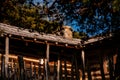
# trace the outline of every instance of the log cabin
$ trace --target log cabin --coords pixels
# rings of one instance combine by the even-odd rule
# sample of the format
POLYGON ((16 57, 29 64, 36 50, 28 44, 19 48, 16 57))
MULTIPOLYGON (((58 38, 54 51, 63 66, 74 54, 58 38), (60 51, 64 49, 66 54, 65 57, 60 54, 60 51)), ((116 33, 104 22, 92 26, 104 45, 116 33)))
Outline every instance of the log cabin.
MULTIPOLYGON (((80 39, 76 39, 71 37, 60 36, 52 34, 39 33, 34 31, 35 32, 32 32, 28 29, 19 28, 19 27, 2 23, 0 23, 0 74, 0 80, 6 80, 4 79, 14 80, 113 80, 116 61, 117 56, 119 47, 119 40, 118 35, 114 34, 105 36, 100 36, 87 39, 89 40, 84 41, 80 39)), ((72 34, 71 31, 70 34, 72 34)))

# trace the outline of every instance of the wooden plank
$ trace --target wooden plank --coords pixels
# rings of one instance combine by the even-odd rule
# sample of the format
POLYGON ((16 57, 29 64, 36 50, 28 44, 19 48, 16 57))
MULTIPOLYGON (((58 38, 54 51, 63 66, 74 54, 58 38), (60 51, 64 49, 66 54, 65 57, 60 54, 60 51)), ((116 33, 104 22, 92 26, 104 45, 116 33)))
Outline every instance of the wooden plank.
MULTIPOLYGON (((61 47, 72 48, 81 49, 81 48, 78 44, 77 46, 79 47, 74 47, 77 45, 73 44, 69 44, 68 46, 65 46, 65 43, 59 42, 59 44, 54 43, 56 42, 50 41, 46 43, 49 43, 51 45, 56 45, 54 46, 61 47)), ((12 39, 25 41, 26 42, 34 42, 40 44, 45 44, 44 40, 38 40, 34 41, 34 39, 27 39, 27 38, 23 40, 23 39, 15 37, 11 37, 12 39)))

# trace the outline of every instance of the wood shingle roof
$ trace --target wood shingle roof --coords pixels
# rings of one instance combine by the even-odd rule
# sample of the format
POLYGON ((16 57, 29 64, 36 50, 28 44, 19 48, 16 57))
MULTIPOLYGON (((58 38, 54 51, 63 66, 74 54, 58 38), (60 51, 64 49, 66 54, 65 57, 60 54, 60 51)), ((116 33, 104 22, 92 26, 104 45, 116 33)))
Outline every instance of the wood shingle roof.
POLYGON ((79 45, 81 40, 79 39, 74 39, 76 38, 71 39, 67 39, 62 36, 52 35, 54 34, 48 34, 35 32, 31 32, 27 29, 24 29, 14 26, 2 23, 0 23, 0 29, 6 34, 11 34, 12 35, 25 37, 30 38, 31 38, 35 39, 33 38, 38 39, 49 41, 56 42, 60 43, 58 42, 63 43, 74 45, 79 45))
MULTIPOLYGON (((70 45, 74 45, 78 46, 82 44, 81 41, 83 40, 74 38, 70 39, 65 38, 62 36, 58 36, 53 34, 49 34, 34 32, 30 32, 29 29, 25 29, 10 25, 2 23, 0 23, 0 29, 3 33, 1 34, 8 34, 21 37, 29 38, 33 38, 34 39, 47 41, 52 42, 56 42, 70 45)), ((92 38, 87 40, 87 41, 84 42, 84 44, 87 44, 99 41, 104 39, 106 37, 95 37, 97 38, 92 38)))

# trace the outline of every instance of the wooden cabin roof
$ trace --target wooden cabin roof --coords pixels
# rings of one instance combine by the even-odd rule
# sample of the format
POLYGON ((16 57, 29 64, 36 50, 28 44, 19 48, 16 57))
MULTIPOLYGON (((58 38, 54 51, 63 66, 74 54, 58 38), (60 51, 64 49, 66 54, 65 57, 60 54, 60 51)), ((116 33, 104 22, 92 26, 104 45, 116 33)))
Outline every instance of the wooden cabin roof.
MULTIPOLYGON (((34 32, 30 32, 29 29, 25 29, 10 25, 2 23, 0 23, 0 29, 3 33, 2 32, 1 36, 6 34, 10 34, 12 36, 16 36, 33 39, 46 41, 53 42, 61 43, 71 45, 79 46, 82 44, 81 41, 83 40, 74 38, 71 39, 68 39, 62 36, 58 36, 53 34, 49 34, 34 32)), ((88 40, 84 42, 84 44, 91 44, 91 43, 99 41, 104 39, 107 37, 97 37, 89 39, 88 40)))
POLYGON ((0 29, 4 31, 4 33, 18 36, 21 36, 25 37, 38 39, 50 41, 64 43, 76 45, 81 43, 79 42, 82 40, 78 39, 74 39, 76 38, 71 39, 67 39, 61 36, 54 35, 52 34, 48 34, 35 32, 31 32, 27 29, 25 29, 14 26, 6 24, 0 23, 0 29))

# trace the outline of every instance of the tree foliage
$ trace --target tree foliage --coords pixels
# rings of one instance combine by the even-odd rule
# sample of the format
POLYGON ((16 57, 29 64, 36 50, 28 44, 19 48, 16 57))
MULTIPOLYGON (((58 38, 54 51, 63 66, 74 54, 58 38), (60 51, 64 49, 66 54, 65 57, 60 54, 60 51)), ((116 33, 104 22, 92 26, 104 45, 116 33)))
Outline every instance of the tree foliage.
POLYGON ((1 0, 0 7, 0 17, 1 15, 0 21, 2 22, 11 24, 26 28, 29 28, 33 30, 37 30, 40 32, 52 33, 53 30, 54 32, 60 30, 60 26, 64 24, 65 25, 77 26, 78 27, 77 31, 82 32, 88 33, 90 35, 96 35, 102 33, 108 33, 120 28, 120 5, 120 0, 41 0, 37 2, 34 2, 34 0, 1 0))
POLYGON ((59 7, 61 8, 55 10, 59 10, 59 13, 63 13, 64 19, 65 20, 72 23, 72 22, 76 21, 78 23, 74 25, 78 26, 80 27, 80 31, 83 31, 84 28, 85 32, 87 32, 93 34, 105 33, 112 30, 117 29, 120 27, 120 22, 119 24, 120 18, 119 20, 120 14, 120 1, 118 0, 112 0, 114 1, 110 0, 73 0, 69 1, 62 0, 58 1, 55 2, 57 2, 56 7, 56 8, 59 7))
POLYGON ((31 0, 3 0, 2 2, 1 0, 0 6, 1 4, 0 9, 0 13, 1 11, 0 16, 1 16, 0 18, 0 22, 1 22, 9 24, 15 25, 21 28, 21 27, 30 29, 30 31, 32 31, 36 30, 40 32, 49 33, 50 33, 60 30, 61 24, 58 23, 60 22, 55 21, 51 22, 53 21, 47 21, 46 18, 46 14, 42 12, 43 9, 41 8, 44 8, 38 5, 36 7, 32 2, 31 0))
MULTIPOLYGON (((47 15, 48 13, 50 17, 51 15, 53 19, 51 20, 58 20, 63 21, 70 25, 70 24, 72 25, 79 26, 79 30, 77 31, 81 31, 80 32, 84 30, 84 32, 88 33, 92 35, 94 34, 107 33, 115 30, 119 28, 120 28, 120 22, 119 24, 120 18, 119 20, 120 14, 120 0, 68 0, 70 1, 62 0, 54 0, 53 4, 52 4, 48 7, 47 8, 47 15), (73 23, 76 22, 75 24, 73 23)), ((48 5, 50 3, 49 0, 45 0, 45 1, 48 5)))

